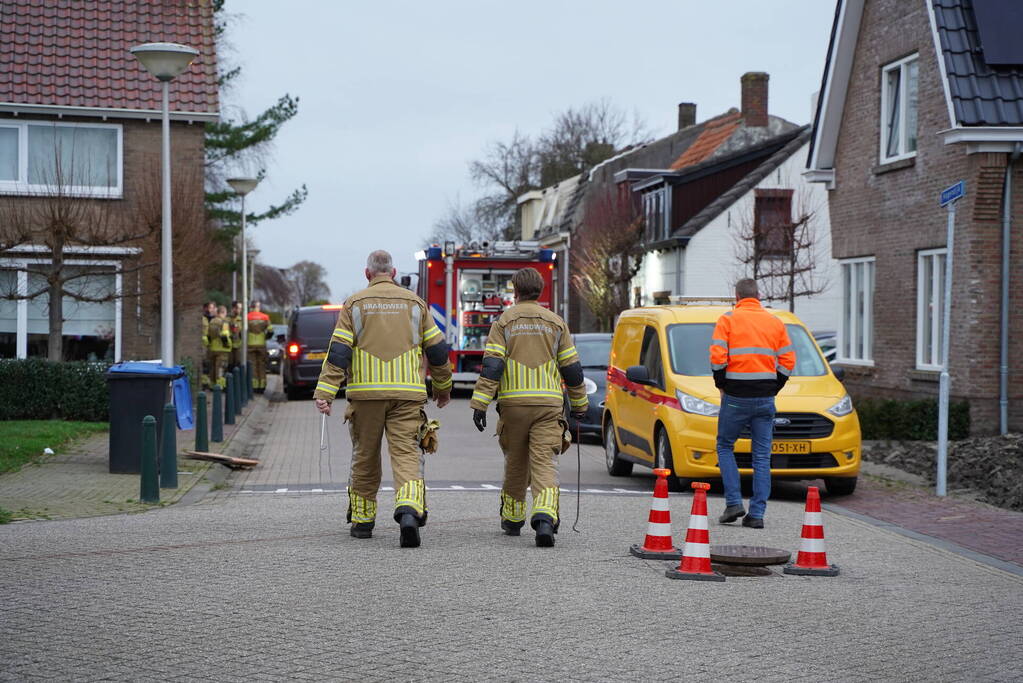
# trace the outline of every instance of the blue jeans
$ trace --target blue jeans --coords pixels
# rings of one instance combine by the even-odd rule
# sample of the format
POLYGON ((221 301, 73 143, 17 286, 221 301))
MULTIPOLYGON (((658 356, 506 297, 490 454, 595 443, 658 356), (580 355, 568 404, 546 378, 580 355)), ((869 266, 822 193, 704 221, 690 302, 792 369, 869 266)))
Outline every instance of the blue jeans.
POLYGON ((727 506, 742 505, 740 479, 734 453, 734 444, 744 426, 749 426, 752 437, 753 494, 750 500, 748 514, 752 518, 763 518, 771 487, 770 461, 775 411, 775 397, 737 397, 724 394, 718 418, 717 453, 727 506))

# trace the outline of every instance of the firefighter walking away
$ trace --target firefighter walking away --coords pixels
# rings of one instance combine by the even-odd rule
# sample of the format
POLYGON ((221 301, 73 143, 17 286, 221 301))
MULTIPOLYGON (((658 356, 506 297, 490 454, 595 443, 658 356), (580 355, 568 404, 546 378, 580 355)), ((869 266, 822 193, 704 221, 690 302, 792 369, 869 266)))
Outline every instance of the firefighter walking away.
POLYGON ((261 302, 257 300, 251 303, 251 311, 247 314, 248 332, 247 338, 248 346, 248 362, 253 366, 253 388, 256 393, 264 394, 267 384, 266 372, 267 360, 267 351, 266 344, 268 337, 272 335, 272 329, 269 316, 261 311, 261 302))
POLYGON ((534 268, 523 268, 512 277, 516 304, 505 311, 491 327, 486 343, 481 372, 472 396, 473 421, 480 432, 486 428, 486 411, 496 396, 499 418, 496 430, 505 459, 504 481, 500 497, 501 527, 507 535, 518 536, 526 518, 526 488, 532 487, 531 525, 535 532, 536 546, 552 547, 559 524, 559 487, 557 475, 557 456, 563 452, 567 425, 563 417, 563 383, 568 389, 570 411, 581 420, 588 404, 581 364, 566 323, 558 315, 543 307, 537 301, 544 287, 543 279, 534 268))
POLYGON ((422 371, 423 355, 429 367, 437 406, 442 409, 449 401, 452 382, 448 346, 421 298, 394 283, 395 269, 389 252, 377 250, 369 255, 365 274, 370 286, 350 297, 341 308, 314 394, 318 411, 330 415, 332 402, 345 381, 348 405, 344 418, 349 425, 353 448, 351 473, 348 488, 349 503, 347 516, 353 538, 371 538, 377 511, 377 495, 381 480, 381 439, 386 436, 395 486, 394 520, 400 525, 400 546, 417 548, 420 544, 419 528, 428 520, 422 457, 418 438, 419 426, 424 423, 427 392, 422 371))

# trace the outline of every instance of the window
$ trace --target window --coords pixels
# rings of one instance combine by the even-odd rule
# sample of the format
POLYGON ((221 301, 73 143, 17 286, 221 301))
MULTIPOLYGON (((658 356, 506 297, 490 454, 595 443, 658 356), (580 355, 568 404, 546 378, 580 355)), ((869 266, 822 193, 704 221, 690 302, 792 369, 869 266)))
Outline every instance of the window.
POLYGON ((662 187, 643 194, 643 212, 645 223, 645 229, 648 241, 653 242, 665 239, 669 236, 669 212, 666 200, 668 194, 667 187, 662 187))
POLYGON ((117 198, 122 194, 122 130, 120 125, 37 122, 14 122, 2 121, 0 125, 0 192, 11 194, 30 194, 52 192, 58 189, 65 194, 117 198))
POLYGON ((650 327, 646 327, 644 331, 644 335, 640 357, 640 364, 647 368, 649 378, 656 383, 659 387, 663 388, 664 384, 664 377, 659 338, 656 328, 650 327))
POLYGON ((756 190, 754 209, 754 240, 756 260, 773 258, 788 259, 792 256, 793 242, 792 203, 793 190, 756 190))
MULTIPOLYGON (((677 374, 688 376, 712 376, 709 358, 709 350, 714 324, 704 323, 684 323, 669 326, 668 331, 669 352, 673 371, 677 374)), ((786 327, 796 355, 796 364, 791 376, 822 376, 827 373, 824 360, 816 348, 810 336, 802 326, 788 323, 786 327)))
POLYGON ((883 67, 881 83, 881 162, 888 162, 914 156, 917 149, 918 75, 918 66, 917 55, 913 55, 883 67))
POLYGON ((875 262, 874 257, 841 260, 842 298, 842 317, 839 332, 839 344, 838 361, 850 363, 872 364, 873 321, 872 314, 875 262))
POLYGON ((925 370, 940 370, 942 366, 944 307, 944 287, 946 255, 946 248, 919 251, 917 266, 917 335, 916 348, 917 368, 925 370))

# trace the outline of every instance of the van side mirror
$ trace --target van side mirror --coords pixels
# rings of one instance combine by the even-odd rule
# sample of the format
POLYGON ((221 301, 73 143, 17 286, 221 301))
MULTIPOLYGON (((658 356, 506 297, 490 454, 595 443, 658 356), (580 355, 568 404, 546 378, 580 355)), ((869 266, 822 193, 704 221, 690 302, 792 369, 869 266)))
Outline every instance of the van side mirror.
POLYGON ((829 364, 830 367, 834 375, 839 381, 843 381, 845 376, 845 368, 841 366, 836 366, 829 364))
POLYGON ((627 367, 626 374, 627 380, 637 384, 649 386, 655 386, 656 383, 650 379, 648 368, 641 365, 627 367))

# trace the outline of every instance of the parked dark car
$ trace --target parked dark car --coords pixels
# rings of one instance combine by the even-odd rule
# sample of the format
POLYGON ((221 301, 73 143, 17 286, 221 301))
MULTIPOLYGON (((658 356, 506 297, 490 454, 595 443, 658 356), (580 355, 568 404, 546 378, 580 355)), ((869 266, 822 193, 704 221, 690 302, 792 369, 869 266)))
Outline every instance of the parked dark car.
MULTIPOLYGON (((568 417, 569 427, 574 436, 578 429, 581 434, 600 436, 602 432, 602 424, 603 404, 605 399, 607 370, 609 365, 612 337, 611 333, 585 333, 574 335, 574 344, 579 355, 585 378, 596 386, 596 391, 588 395, 589 403, 586 417, 578 426, 573 418, 568 417)), ((588 389, 592 391, 593 387, 588 385, 588 389)))
POLYGON ((286 341, 282 365, 283 384, 286 395, 291 400, 310 397, 316 385, 341 306, 337 305, 314 306, 298 307, 292 310, 288 320, 286 341))
POLYGON ((287 325, 283 324, 272 324, 273 336, 267 340, 268 372, 280 374, 285 349, 287 330, 287 325))

